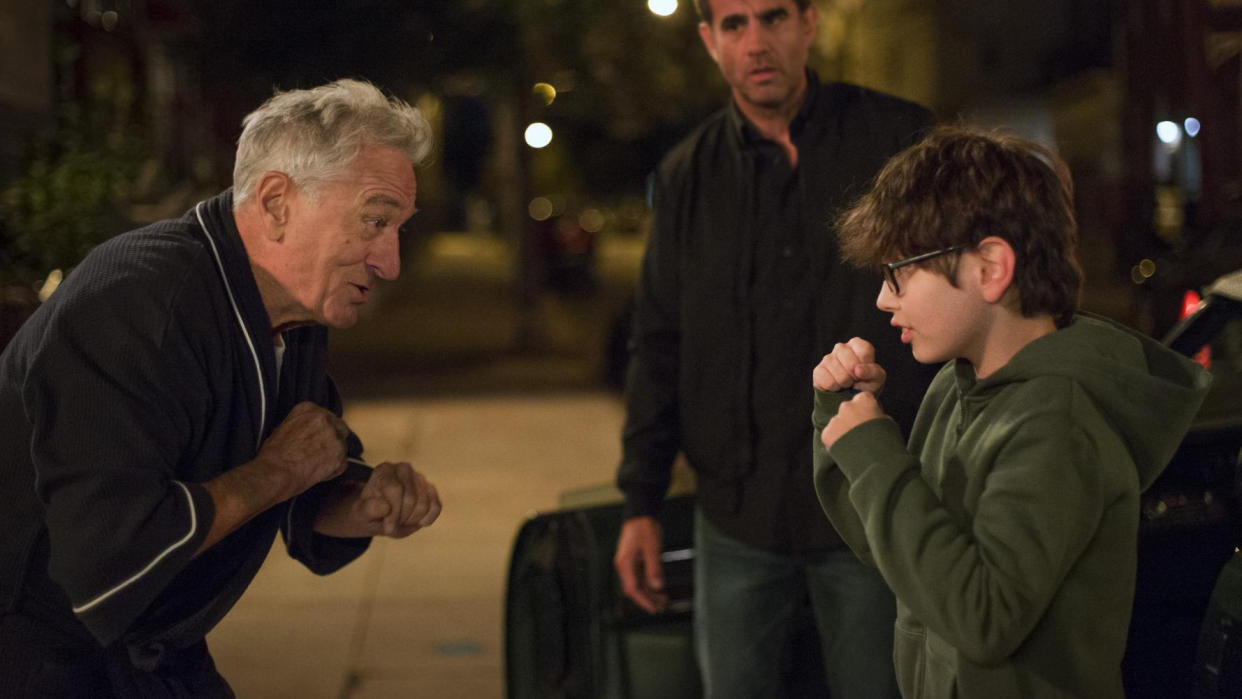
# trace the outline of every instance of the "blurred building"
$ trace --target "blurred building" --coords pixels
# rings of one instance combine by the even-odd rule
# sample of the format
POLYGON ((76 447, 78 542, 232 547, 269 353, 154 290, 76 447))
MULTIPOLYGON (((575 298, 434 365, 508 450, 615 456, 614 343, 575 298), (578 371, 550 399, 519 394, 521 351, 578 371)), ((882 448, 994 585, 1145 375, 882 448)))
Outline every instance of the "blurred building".
POLYGON ((19 173, 25 146, 52 113, 53 88, 51 54, 52 32, 52 10, 49 3, 6 3, 0 6, 0 182, 19 173))
POLYGON ((1198 287, 1242 263, 1242 178, 1239 53, 1242 48, 1242 3, 1237 0, 1051 0, 1041 3, 999 3, 983 0, 838 0, 825 8, 819 49, 842 79, 875 87, 930 105, 943 120, 1004 128, 1053 146, 1074 170, 1086 286, 1083 305, 1159 335, 1175 322, 1182 290, 1198 287))

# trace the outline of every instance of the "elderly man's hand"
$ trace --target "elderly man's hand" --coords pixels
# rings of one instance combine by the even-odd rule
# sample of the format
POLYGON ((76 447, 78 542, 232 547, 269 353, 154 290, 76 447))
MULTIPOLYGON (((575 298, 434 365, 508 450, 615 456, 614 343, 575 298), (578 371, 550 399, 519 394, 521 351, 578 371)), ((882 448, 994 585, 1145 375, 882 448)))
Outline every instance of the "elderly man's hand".
POLYGON ((314 403, 303 402, 294 406, 286 417, 263 443, 255 460, 283 480, 284 499, 299 494, 317 483, 334 478, 344 471, 346 463, 345 441, 349 429, 339 417, 314 403))
POLYGON ((435 522, 441 512, 442 506, 435 486, 407 463, 385 462, 375 467, 369 480, 364 484, 343 485, 335 497, 325 498, 314 526, 315 531, 330 536, 345 537, 388 536, 394 538, 403 538, 435 522))
POLYGON ((821 434, 821 440, 825 448, 830 450, 837 440, 862 423, 885 415, 874 395, 867 392, 859 392, 851 400, 844 402, 839 406, 837 414, 828 422, 821 434))
POLYGON ((348 428, 338 416, 313 403, 305 402, 296 405, 263 443, 254 459, 235 468, 227 469, 202 485, 211 496, 215 510, 208 533, 195 555, 209 548, 256 515, 278 503, 300 494, 316 484, 339 476, 345 471, 348 428))
POLYGON ((813 383, 816 389, 827 391, 840 391, 852 388, 871 393, 878 393, 886 381, 886 372, 875 360, 874 346, 861 338, 855 337, 844 343, 837 343, 830 354, 824 356, 813 372, 813 383))

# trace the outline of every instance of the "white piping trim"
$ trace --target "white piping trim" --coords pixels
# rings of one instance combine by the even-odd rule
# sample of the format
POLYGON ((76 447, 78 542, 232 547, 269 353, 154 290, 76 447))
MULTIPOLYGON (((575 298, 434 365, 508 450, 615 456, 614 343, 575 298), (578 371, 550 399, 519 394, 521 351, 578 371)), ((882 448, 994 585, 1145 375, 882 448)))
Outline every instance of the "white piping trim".
POLYGON ((210 245, 227 292, 238 323, 244 335, 254 360, 258 382, 260 401, 260 419, 259 428, 256 439, 256 449, 261 447, 266 415, 266 398, 260 361, 253 342, 240 312, 226 274, 223 263, 211 233, 201 215, 202 201, 195 206, 196 216, 210 245))
POLYGON ((172 544, 156 557, 143 569, 131 577, 91 600, 79 606, 75 606, 71 609, 76 615, 89 610, 130 585, 148 573, 161 561, 173 551, 193 538, 197 529, 197 518, 193 498, 188 488, 179 481, 172 481, 183 490, 187 499, 190 512, 190 530, 182 539, 172 544))

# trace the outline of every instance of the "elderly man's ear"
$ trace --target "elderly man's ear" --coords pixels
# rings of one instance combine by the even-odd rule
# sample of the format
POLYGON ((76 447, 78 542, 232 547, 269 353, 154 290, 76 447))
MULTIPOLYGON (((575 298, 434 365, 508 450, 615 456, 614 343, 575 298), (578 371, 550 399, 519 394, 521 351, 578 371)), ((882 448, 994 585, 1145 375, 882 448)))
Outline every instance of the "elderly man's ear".
POLYGON ((264 223, 265 236, 271 240, 277 241, 283 238, 286 225, 290 217, 290 209, 294 186, 291 179, 287 174, 276 171, 268 171, 261 176, 255 187, 255 199, 259 205, 264 223))
POLYGON ((1005 298, 1013 283, 1016 264, 1016 254, 1008 242, 997 236, 989 236, 981 241, 977 247, 980 263, 976 272, 978 276, 978 285, 984 299, 989 303, 996 303, 1005 298))

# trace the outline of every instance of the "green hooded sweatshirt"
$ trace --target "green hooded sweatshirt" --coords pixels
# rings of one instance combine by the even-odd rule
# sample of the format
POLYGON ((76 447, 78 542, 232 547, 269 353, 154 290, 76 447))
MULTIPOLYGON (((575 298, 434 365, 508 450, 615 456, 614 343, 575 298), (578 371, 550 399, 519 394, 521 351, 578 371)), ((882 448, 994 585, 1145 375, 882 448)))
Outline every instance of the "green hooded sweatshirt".
POLYGON ((1199 366, 1153 341, 1103 319, 1081 314, 1066 328, 1032 341, 992 376, 977 381, 972 366, 961 358, 944 366, 925 395, 907 447, 895 423, 885 418, 868 421, 843 435, 827 453, 817 437, 849 393, 817 392, 813 420, 816 431, 814 478, 819 499, 832 523, 859 557, 877 566, 898 598, 894 659, 900 690, 907 699, 1042 697, 1123 698, 1120 669, 1134 594, 1140 495, 1166 466, 1189 427, 1211 380, 1199 366))

